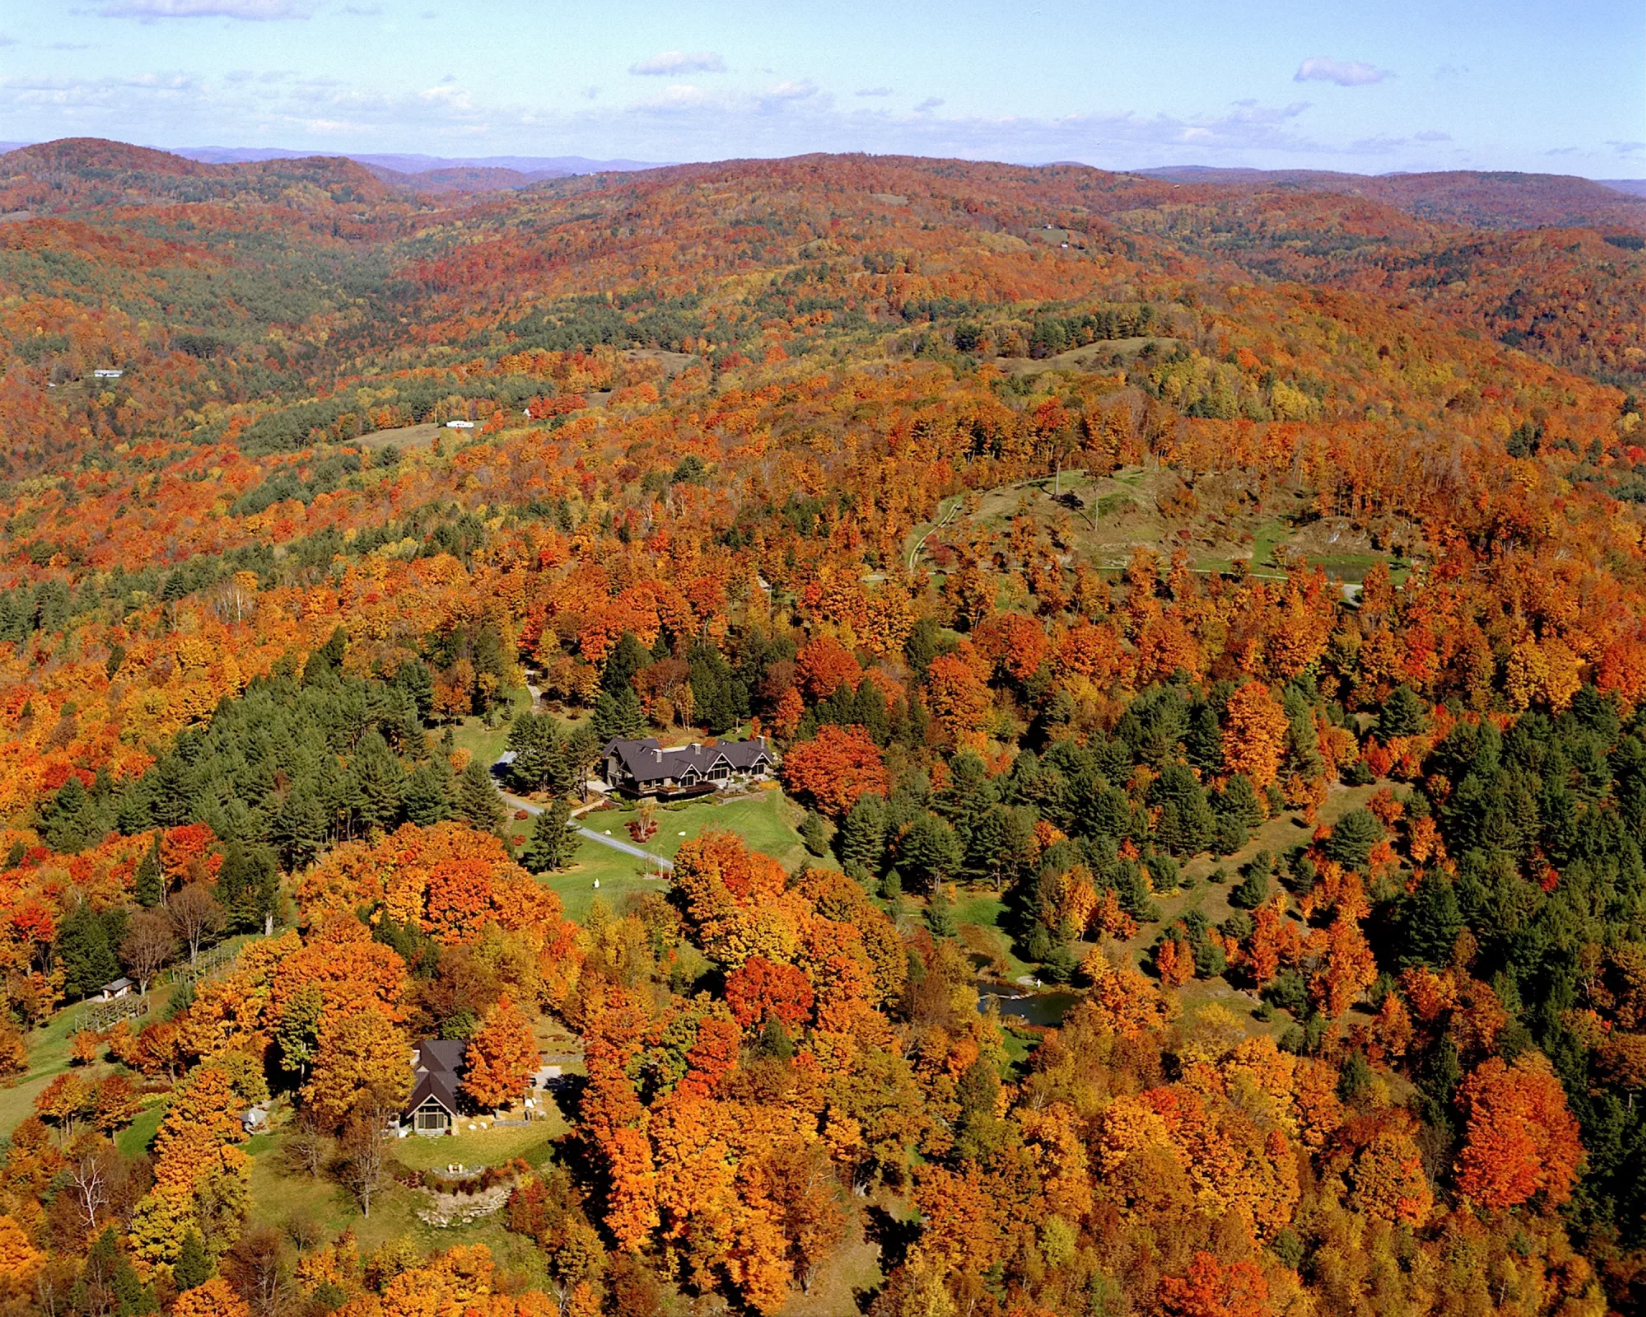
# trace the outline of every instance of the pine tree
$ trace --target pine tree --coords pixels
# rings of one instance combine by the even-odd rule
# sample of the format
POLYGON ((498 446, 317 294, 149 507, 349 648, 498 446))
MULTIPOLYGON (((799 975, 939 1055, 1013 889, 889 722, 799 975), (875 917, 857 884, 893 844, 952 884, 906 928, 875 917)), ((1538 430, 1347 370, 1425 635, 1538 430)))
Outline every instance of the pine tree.
POLYGON ((349 768, 362 819, 367 825, 388 829, 398 823, 402 812, 406 773, 379 732, 373 729, 363 736, 354 751, 349 768))
POLYGON ((486 766, 477 762, 470 762, 458 781, 454 812, 476 829, 482 831, 496 831, 504 821, 505 809, 492 782, 486 766))
POLYGON ((591 723, 603 743, 613 739, 633 739, 639 737, 644 729, 644 713, 637 693, 630 686, 617 696, 603 692, 596 700, 591 719, 591 723))
POLYGON ((433 708, 434 691, 432 675, 426 665, 420 660, 414 658, 403 661, 394 675, 394 684, 403 691, 413 700, 418 718, 427 720, 433 708))
POLYGON ((602 668, 601 689, 608 694, 617 696, 627 689, 632 690, 632 679, 642 669, 651 663, 652 657, 632 632, 625 631, 615 646, 608 652, 602 668))
POLYGON ((807 813, 800 826, 799 833, 806 848, 812 855, 821 857, 827 853, 828 848, 826 826, 821 816, 814 810, 807 813))
POLYGON ((112 944, 104 920, 86 904, 81 903, 58 926, 53 955, 64 974, 64 991, 71 997, 83 998, 118 976, 120 967, 112 944))
POLYGON ((1248 872, 1243 882, 1230 893, 1230 905, 1246 909, 1256 909, 1268 899, 1270 892, 1269 870, 1266 863, 1261 864, 1255 861, 1248 867, 1248 872))
POLYGON ((1400 952, 1401 963, 1407 965, 1426 963, 1442 967, 1450 962, 1454 946, 1464 925, 1464 919, 1452 882, 1442 873, 1432 870, 1425 874, 1410 897, 1405 901, 1403 913, 1404 937, 1400 952))
POLYGON ((867 794, 858 799, 849 812, 836 839, 837 851, 844 865, 857 865, 867 872, 874 873, 880 869, 885 846, 886 812, 884 800, 877 795, 867 794))
POLYGON ((1422 699, 1407 686, 1402 685, 1395 688, 1383 702, 1377 718, 1377 734, 1386 741, 1389 737, 1419 735, 1427 729, 1429 721, 1428 711, 1422 699))
POLYGON ((898 864, 907 877, 913 878, 918 886, 928 889, 957 870, 962 859, 959 841, 952 827, 943 819, 928 812, 922 812, 914 819, 899 845, 898 864))
POLYGON ((141 906, 152 909, 163 901, 165 892, 160 860, 159 836, 156 835, 150 847, 145 853, 135 876, 135 896, 141 906))
POLYGON ((431 826, 449 817, 451 776, 447 762, 441 758, 434 758, 420 765, 410 774, 403 797, 403 809, 409 821, 421 827, 431 826))
POLYGON ((537 815, 528 841, 521 853, 521 862, 531 872, 540 873, 564 869, 575 852, 578 842, 577 832, 571 822, 569 802, 557 798, 549 807, 537 815))
POLYGON ((184 1291, 197 1287, 211 1277, 212 1263, 199 1230, 190 1229, 184 1237, 177 1260, 173 1266, 173 1277, 179 1291, 184 1291))
POLYGON ((294 782, 275 815, 270 834, 281 852, 288 870, 295 871, 312 863, 324 847, 328 830, 325 814, 311 786, 304 782, 294 782))

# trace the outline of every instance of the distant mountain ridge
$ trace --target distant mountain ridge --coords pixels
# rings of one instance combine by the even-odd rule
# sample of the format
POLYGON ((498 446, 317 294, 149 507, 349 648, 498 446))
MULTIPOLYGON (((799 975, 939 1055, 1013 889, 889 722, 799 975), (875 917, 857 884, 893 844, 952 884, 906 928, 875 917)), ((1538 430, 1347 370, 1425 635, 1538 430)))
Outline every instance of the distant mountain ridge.
POLYGON ((1157 181, 1234 190, 1290 190, 1350 195, 1376 201, 1425 220, 1500 229, 1546 226, 1615 226, 1639 231, 1646 223, 1646 181, 1596 181, 1577 176, 1503 171, 1447 171, 1369 175, 1313 170, 1268 170, 1198 166, 1170 166, 1129 172, 1157 181))
MULTIPOLYGON (((665 162, 645 162, 626 159, 598 160, 580 156, 535 157, 523 156, 458 157, 452 158, 412 153, 340 153, 391 186, 406 186, 422 192, 485 192, 515 190, 548 180, 599 173, 630 172, 663 167, 665 162)), ((205 164, 255 163, 309 157, 312 153, 276 148, 240 148, 211 146, 178 149, 172 153, 205 164)))
POLYGON ((538 173, 558 176, 603 172, 625 172, 663 167, 672 162, 647 162, 624 159, 600 160, 578 156, 536 157, 525 156, 449 157, 415 154, 300 151, 274 148, 232 148, 209 146, 194 148, 176 148, 171 153, 205 163, 235 163, 325 155, 338 155, 368 166, 375 166, 406 174, 418 174, 459 168, 501 169, 521 173, 538 173))

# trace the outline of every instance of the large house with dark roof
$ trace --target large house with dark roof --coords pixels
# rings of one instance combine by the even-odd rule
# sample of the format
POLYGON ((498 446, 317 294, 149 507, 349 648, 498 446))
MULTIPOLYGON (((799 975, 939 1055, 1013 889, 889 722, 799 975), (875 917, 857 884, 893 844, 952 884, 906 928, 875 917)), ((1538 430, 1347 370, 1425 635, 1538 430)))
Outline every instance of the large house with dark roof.
POLYGON ((610 789, 632 795, 672 796, 702 794, 769 777, 776 760, 764 736, 755 739, 663 748, 655 737, 638 740, 614 739, 604 747, 605 780, 610 789))
POLYGON ((461 1040, 425 1039, 417 1045, 413 1053, 414 1085, 401 1119, 414 1133, 431 1135, 449 1133, 458 1115, 458 1090, 466 1058, 467 1043, 461 1040))

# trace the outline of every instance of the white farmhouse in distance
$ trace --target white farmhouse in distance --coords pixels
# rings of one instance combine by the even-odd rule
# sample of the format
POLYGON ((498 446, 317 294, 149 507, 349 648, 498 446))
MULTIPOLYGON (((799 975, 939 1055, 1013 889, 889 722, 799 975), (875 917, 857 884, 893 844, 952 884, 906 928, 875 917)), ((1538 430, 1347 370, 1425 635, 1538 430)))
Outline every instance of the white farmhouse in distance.
POLYGON ((468 430, 474 428, 474 422, 467 420, 450 420, 445 423, 446 428, 461 430, 468 430))

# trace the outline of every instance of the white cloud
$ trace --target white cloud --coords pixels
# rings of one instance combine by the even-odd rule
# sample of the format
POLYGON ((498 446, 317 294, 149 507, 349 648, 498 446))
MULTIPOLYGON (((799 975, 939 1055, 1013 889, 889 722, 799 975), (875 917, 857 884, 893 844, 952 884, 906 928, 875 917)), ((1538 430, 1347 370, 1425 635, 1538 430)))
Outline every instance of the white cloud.
POLYGON ((1617 140, 1609 139, 1605 144, 1612 147, 1615 153, 1621 156, 1634 155, 1646 150, 1646 142, 1629 140, 1617 140))
POLYGON ((944 98, 938 97, 928 97, 913 108, 918 113, 925 113, 941 107, 945 102, 944 98))
POLYGON ((874 98, 887 97, 893 95, 893 88, 886 86, 878 86, 859 90, 854 93, 857 97, 874 98))
POLYGON ((1359 86, 1377 83, 1393 76, 1391 72, 1360 61, 1340 61, 1324 56, 1305 58, 1294 76, 1294 82, 1325 81, 1341 86, 1359 86))
POLYGON ((104 17, 135 17, 145 19, 170 18, 209 18, 216 17, 259 21, 309 18, 313 6, 300 0, 116 0, 97 11, 104 17))
POLYGON ((817 95, 819 89, 810 79, 799 81, 784 81, 767 88, 761 99, 774 100, 803 100, 817 95))
POLYGON ((689 53, 676 50, 670 50, 631 65, 629 73, 642 76, 677 76, 688 73, 714 72, 725 72, 725 65, 721 56, 714 52, 689 53))
POLYGON ((1413 140, 1426 143, 1436 143, 1449 142, 1453 140, 1450 134, 1442 131, 1430 130, 1415 134, 1413 140))

